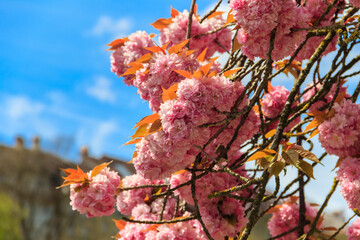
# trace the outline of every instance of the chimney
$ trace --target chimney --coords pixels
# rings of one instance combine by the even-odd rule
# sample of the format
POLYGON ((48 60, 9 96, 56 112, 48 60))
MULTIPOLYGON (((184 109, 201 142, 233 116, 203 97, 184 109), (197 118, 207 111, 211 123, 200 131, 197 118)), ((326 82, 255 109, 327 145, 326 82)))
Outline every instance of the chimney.
POLYGON ((32 138, 32 145, 31 149, 34 150, 39 151, 40 149, 40 137, 36 135, 32 138))
POLYGON ((16 136, 14 146, 16 149, 24 149, 24 141, 22 137, 18 136, 16 136))

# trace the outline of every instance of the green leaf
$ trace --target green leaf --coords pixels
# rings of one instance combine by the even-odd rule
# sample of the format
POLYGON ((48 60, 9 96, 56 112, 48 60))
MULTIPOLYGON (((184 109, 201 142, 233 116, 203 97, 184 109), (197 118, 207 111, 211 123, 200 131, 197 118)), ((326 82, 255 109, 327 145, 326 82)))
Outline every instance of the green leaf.
POLYGON ((313 169, 312 165, 302 160, 299 160, 296 166, 296 167, 307 175, 307 176, 312 178, 315 179, 313 175, 313 169))
POLYGON ((287 163, 291 165, 296 165, 298 160, 299 160, 299 156, 297 152, 295 150, 291 149, 290 149, 286 151, 282 151, 281 155, 282 157, 285 161, 287 163))
POLYGON ((282 161, 277 161, 273 163, 272 163, 269 168, 268 171, 271 175, 274 175, 279 176, 279 175, 285 167, 285 163, 282 161))

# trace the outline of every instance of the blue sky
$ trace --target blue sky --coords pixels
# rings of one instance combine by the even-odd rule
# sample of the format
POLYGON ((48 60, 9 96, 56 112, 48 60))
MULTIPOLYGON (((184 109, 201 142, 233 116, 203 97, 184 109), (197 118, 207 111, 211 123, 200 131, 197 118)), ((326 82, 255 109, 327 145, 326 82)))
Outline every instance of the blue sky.
MULTIPOLYGON (((125 36, 138 30, 157 33, 149 24, 162 17, 166 18, 170 16, 170 5, 179 10, 188 9, 191 1, 175 0, 140 1, 106 0, 101 1, 87 0, 32 0, 1 0, 0 6, 0 144, 12 145, 15 134, 20 134, 26 139, 28 146, 32 136, 36 134, 42 137, 43 147, 47 150, 60 153, 73 160, 79 160, 78 149, 83 145, 88 145, 91 154, 97 156, 104 154, 130 160, 134 149, 133 145, 121 147, 133 133, 132 128, 138 120, 151 113, 146 102, 140 99, 134 88, 126 87, 121 80, 110 71, 110 52, 106 51, 106 44, 119 37, 125 36), (72 147, 68 151, 64 143, 70 143, 72 147)), ((332 184, 327 179, 336 173, 331 171, 337 159, 331 158, 327 168, 320 168, 315 174, 318 180, 307 190, 318 203, 323 200, 316 195, 329 190, 332 184)), ((284 84, 289 89, 294 82, 282 74, 272 85, 284 84)), ((332 203, 335 209, 347 206, 338 191, 332 203)), ((212 3, 202 0, 197 2, 199 6, 199 12, 203 12, 212 3)), ((352 90, 358 80, 348 80, 347 86, 352 90)), ((286 178, 293 176, 297 172, 290 170, 286 178)), ((354 54, 359 54, 359 48, 354 54)))
MULTIPOLYGON (((150 1, 100 1, 40 0, 32 1, 10 0, 0 2, 0 74, 0 143, 11 145, 15 135, 20 134, 29 142, 32 136, 36 134, 41 135, 45 149, 61 153, 72 159, 77 159, 79 146, 88 145, 92 154, 98 156, 105 153, 127 159, 131 158, 133 146, 119 148, 132 134, 132 128, 137 121, 150 112, 147 104, 138 97, 135 89, 124 85, 121 79, 110 72, 110 52, 106 51, 106 44, 119 37, 125 36, 138 30, 144 30, 148 32, 157 32, 148 24, 161 17, 170 17, 170 4, 175 8, 182 10, 190 7, 190 1, 177 0, 171 2, 166 0, 150 1), (56 138, 74 145, 70 152, 56 145, 56 138)), ((205 1, 198 1, 200 7, 207 7, 209 3, 205 1)))

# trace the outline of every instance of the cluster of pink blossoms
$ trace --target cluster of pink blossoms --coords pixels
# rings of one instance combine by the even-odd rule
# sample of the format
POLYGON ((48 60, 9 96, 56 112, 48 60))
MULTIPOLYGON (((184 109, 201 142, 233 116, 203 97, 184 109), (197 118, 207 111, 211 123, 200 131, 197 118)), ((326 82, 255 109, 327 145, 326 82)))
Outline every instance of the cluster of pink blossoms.
POLYGON ((86 186, 82 186, 81 184, 71 184, 70 191, 70 196, 72 209, 78 211, 82 214, 87 214, 87 217, 99 217, 105 215, 109 216, 115 212, 114 206, 116 201, 114 197, 117 189, 120 183, 120 178, 117 172, 113 171, 106 167, 98 174, 94 177, 90 178, 91 172, 87 173, 90 179, 90 183, 86 186))
MULTIPOLYGON (((231 48, 231 36, 232 38, 231 30, 227 28, 217 31, 211 34, 206 34, 221 28, 225 24, 225 20, 220 16, 213 17, 209 19, 205 19, 201 24, 197 19, 194 15, 191 28, 191 37, 189 47, 189 49, 196 50, 196 54, 200 54, 207 47, 206 58, 210 57, 216 52, 223 53, 231 48)), ((159 39, 161 44, 170 43, 169 46, 175 45, 185 40, 186 36, 189 14, 185 9, 184 12, 179 14, 173 18, 171 23, 165 28, 160 31, 159 39)))
POLYGON ((347 237, 348 235, 348 240, 356 240, 360 239, 360 218, 359 218, 353 222, 353 223, 348 229, 346 233, 347 237))
POLYGON ((151 110, 158 113, 160 105, 162 101, 162 96, 163 88, 168 89, 172 85, 179 82, 185 78, 173 70, 181 70, 192 71, 196 70, 199 66, 199 62, 194 58, 194 55, 187 56, 184 54, 181 55, 173 53, 171 54, 164 54, 161 52, 154 54, 148 63, 144 64, 144 68, 136 72, 136 76, 133 81, 134 86, 138 88, 138 92, 141 98, 149 101, 149 105, 151 110))
POLYGON ((256 57, 266 58, 269 47, 271 31, 275 28, 277 28, 275 37, 274 48, 272 52, 272 59, 276 61, 288 56, 295 50, 297 45, 301 43, 305 39, 306 33, 305 31, 292 31, 295 29, 308 27, 308 15, 291 0, 287 0, 283 1, 279 0, 230 0, 230 7, 232 8, 234 17, 241 28, 239 31, 237 38, 242 47, 241 46, 242 53, 252 59, 256 57))
MULTIPOLYGON (((268 227, 270 234, 274 237, 280 234, 288 231, 298 226, 299 216, 299 205, 296 203, 285 203, 278 208, 271 214, 273 214, 272 218, 268 221, 268 227)), ((310 221, 314 220, 317 214, 317 210, 306 203, 306 219, 310 221)), ((297 233, 295 229, 295 231, 277 239, 282 240, 294 240, 298 239, 297 233)), ((309 224, 304 228, 305 232, 309 231, 309 224)), ((321 223, 317 225, 320 227, 321 223)))
MULTIPOLYGON (((279 116, 283 110, 288 96, 289 95, 289 91, 283 86, 275 86, 269 93, 265 94, 263 99, 262 102, 262 110, 265 116, 271 119, 279 116)), ((300 122, 300 117, 299 117, 294 120, 295 121, 290 122, 288 126, 285 129, 286 132, 291 130, 294 126, 300 122)), ((271 123, 268 128, 268 131, 277 127, 278 121, 271 123)))
MULTIPOLYGON (((154 46, 153 40, 150 35, 143 31, 138 31, 135 33, 130 34, 127 38, 128 40, 124 42, 124 44, 111 54, 111 71, 115 73, 116 75, 121 76, 126 72, 126 70, 130 68, 128 64, 135 61, 146 53, 150 52, 144 48, 146 47, 150 47, 154 46)), ((133 74, 123 76, 125 84, 129 85, 133 85, 132 80, 134 78, 134 74, 133 74)))
MULTIPOLYGON (((165 190, 165 188, 157 188, 147 187, 145 188, 138 188, 130 190, 125 190, 120 192, 117 197, 117 208, 119 212, 125 215, 129 215, 133 216, 137 220, 157 220, 159 215, 161 211, 163 200, 162 198, 158 198, 154 200, 151 199, 153 195, 158 191, 165 190)), ((164 183, 164 180, 152 180, 146 179, 136 174, 122 179, 122 187, 127 188, 151 184, 155 185, 164 183)), ((172 198, 169 198, 166 204, 165 208, 163 212, 163 219, 172 219, 174 215, 176 200, 172 198)))
MULTIPOLYGON (((312 21, 316 21, 328 6, 320 0, 312 0, 308 1, 305 7, 297 6, 295 1, 289 0, 282 1, 278 0, 245 0, 230 0, 230 6, 233 10, 233 14, 240 28, 237 38, 241 46, 242 53, 252 59, 256 57, 266 58, 270 43, 271 31, 276 27, 276 32, 274 44, 274 48, 272 52, 272 59, 276 61, 280 60, 292 54, 295 50, 305 39, 306 35, 306 31, 299 29, 304 28, 309 28, 312 21)), ((312 37, 299 53, 296 60, 302 60, 310 58, 315 49, 317 48, 324 37, 312 37)), ((330 20, 334 13, 332 10, 320 23, 320 26, 326 26, 332 24, 330 20)), ((334 39, 323 54, 325 54, 336 49, 337 38, 334 39)))
MULTIPOLYGON (((212 237, 217 240, 222 240, 226 236, 235 236, 239 230, 245 225, 247 220, 244 211, 243 203, 237 200, 230 198, 215 198, 209 199, 208 196, 214 192, 224 190, 236 186, 241 185, 243 182, 239 179, 228 174, 219 172, 220 173, 210 173, 196 181, 196 196, 198 203, 200 213, 203 221, 212 237)), ((184 173, 173 175, 170 181, 172 187, 176 187, 183 183, 191 180, 191 173, 185 171, 184 173)), ((174 192, 191 205, 194 204, 191 192, 191 186, 185 186, 174 192)), ((234 193, 234 195, 241 196, 245 198, 251 197, 251 190, 244 190, 234 193)), ((248 177, 247 173, 241 168, 234 171, 244 177, 248 177)))
MULTIPOLYGON (((334 98, 337 87, 335 83, 331 88, 329 92, 320 100, 311 105, 309 109, 310 112, 315 110, 319 110, 322 107, 332 102, 334 98)), ((313 85, 305 89, 306 93, 303 96, 303 102, 305 102, 312 98, 320 89, 322 85, 323 84, 319 83, 314 87, 314 85, 313 85)), ((340 86, 338 95, 341 94, 345 94, 345 98, 349 97, 351 96, 347 93, 346 92, 347 88, 343 86, 340 86)))
POLYGON ((339 104, 335 103, 333 107, 334 112, 334 116, 326 120, 318 126, 319 134, 319 140, 322 146, 326 151, 327 153, 336 155, 340 157, 355 156, 359 155, 360 151, 360 145, 358 144, 360 140, 360 105, 352 102, 351 100, 344 100, 339 104))
MULTIPOLYGON (((136 146, 137 155, 133 160, 137 173, 146 178, 157 179, 168 177, 173 173, 179 170, 183 169, 194 161, 196 155, 200 152, 193 145, 200 146, 206 142, 212 134, 215 134, 220 127, 200 127, 201 125, 223 120, 227 117, 221 113, 223 111, 229 111, 245 87, 239 82, 232 82, 222 76, 215 76, 213 77, 207 77, 187 79, 180 82, 176 93, 177 99, 169 100, 163 103, 160 107, 159 113, 162 124, 162 130, 143 138, 136 146)), ((251 111, 236 139, 230 152, 236 152, 242 143, 249 139, 258 131, 259 125, 259 119, 255 112, 251 111)), ((235 129, 241 118, 239 118, 230 124, 220 136, 214 140, 206 150, 213 155, 214 148, 220 144, 226 144, 233 136, 235 129)), ((238 109, 241 109, 248 103, 245 97, 238 109)))
POLYGON ((337 172, 337 178, 339 181, 341 188, 341 193, 347 203, 349 208, 353 209, 356 208, 360 208, 360 199, 358 194, 360 191, 360 162, 359 158, 353 157, 347 157, 342 159, 337 172))

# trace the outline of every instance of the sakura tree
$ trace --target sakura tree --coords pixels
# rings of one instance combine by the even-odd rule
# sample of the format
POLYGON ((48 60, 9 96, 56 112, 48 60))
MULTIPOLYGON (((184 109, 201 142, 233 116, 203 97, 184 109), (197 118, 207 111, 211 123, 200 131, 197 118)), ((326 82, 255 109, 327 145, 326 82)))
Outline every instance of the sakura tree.
MULTIPOLYGON (((360 6, 359 0, 229 0, 230 12, 217 11, 222 0, 208 13, 201 17, 193 0, 189 11, 179 12, 171 7, 171 17, 159 19, 153 23, 157 35, 139 31, 110 43, 112 72, 123 78, 125 85, 136 87, 141 98, 148 101, 152 114, 143 118, 135 125, 136 131, 127 144, 135 144, 136 148, 132 160, 137 174, 120 179, 119 175, 104 163, 85 174, 81 169, 65 169, 66 177, 63 186, 70 185, 70 204, 72 208, 89 217, 109 216, 117 210, 124 216, 115 222, 120 230, 114 238, 123 240, 142 239, 172 239, 176 240, 197 239, 248 239, 257 221, 266 214, 273 214, 267 225, 273 239, 289 240, 302 239, 334 239, 350 220, 337 227, 325 226, 323 222, 325 208, 339 184, 342 194, 355 216, 359 215, 360 167, 360 105, 356 103, 360 90, 359 71, 356 67, 360 57, 355 51, 359 44, 359 18, 356 14, 360 6), (308 182, 315 181, 313 169, 325 163, 328 154, 339 156, 337 175, 323 202, 317 207, 308 202, 303 189, 308 182), (290 73, 293 87, 273 86, 272 81, 290 73), (292 181, 284 185, 283 176, 292 167, 299 169, 292 181), (313 138, 317 134, 324 153, 320 155, 313 153, 313 138), (354 91, 347 92, 346 80, 356 82, 354 91), (227 55, 227 61, 221 64, 217 59, 218 55, 227 55), (267 188, 270 181, 276 182, 272 193, 267 188), (330 53, 326 58, 329 63, 323 64, 323 58, 330 53)), ((360 225, 357 219, 347 231, 349 239, 360 239, 360 225)))

